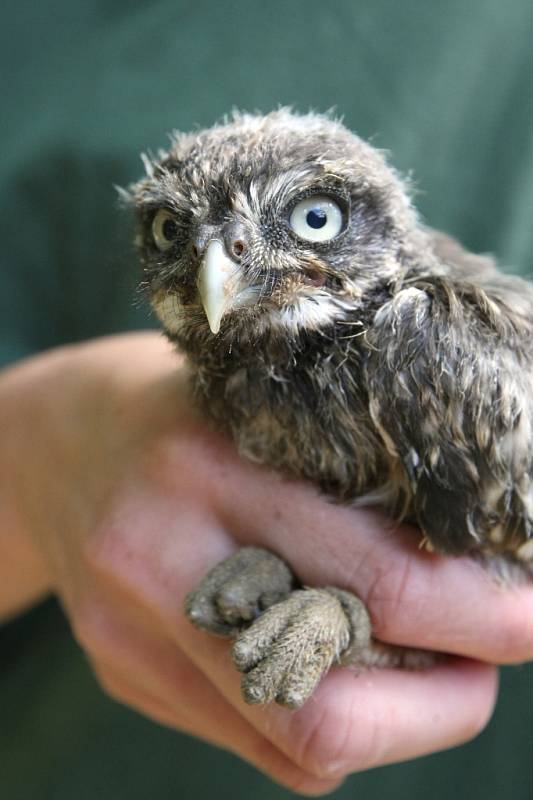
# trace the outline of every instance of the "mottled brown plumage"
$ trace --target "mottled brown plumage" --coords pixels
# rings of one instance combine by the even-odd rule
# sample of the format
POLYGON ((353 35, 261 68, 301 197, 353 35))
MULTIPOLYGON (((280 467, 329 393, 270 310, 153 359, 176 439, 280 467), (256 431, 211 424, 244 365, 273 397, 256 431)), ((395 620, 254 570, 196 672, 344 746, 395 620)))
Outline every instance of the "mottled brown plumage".
MULTIPOLYGON (((312 114, 301 116, 282 110, 266 115, 237 115, 212 129, 174 138, 170 150, 146 161, 147 177, 130 189, 139 219, 138 243, 144 271, 144 285, 167 334, 190 359, 195 395, 209 416, 232 436, 243 455, 318 484, 329 496, 344 502, 379 502, 392 514, 417 520, 428 547, 447 554, 475 553, 485 558, 528 566, 533 556, 533 488, 530 483, 532 428, 532 285, 499 272, 491 258, 469 254, 453 240, 420 224, 405 184, 380 153, 330 118, 312 114)), ((299 673, 320 673, 350 645, 333 624, 299 656, 299 673)), ((203 603, 234 629, 241 623, 216 601, 228 578, 241 574, 234 565, 189 600, 189 613, 199 627, 216 628, 198 609, 203 603)), ((353 646, 364 612, 359 601, 349 610, 331 589, 316 603, 315 620, 332 619, 331 597, 352 622, 348 638, 353 646)), ((310 693, 305 686, 291 695, 284 676, 248 700, 274 698, 296 706, 310 693)), ((363 663, 383 660, 383 652, 363 637, 351 655, 363 663)), ((301 602, 309 616, 308 602, 290 597, 265 614, 274 626, 301 602)), ((293 654, 284 626, 269 650, 293 654)), ((264 669, 265 654, 239 666, 247 672, 264 669)), ((254 556, 254 580, 262 574, 261 559, 254 556)), ((248 643, 256 626, 270 624, 259 620, 244 634, 248 643)), ((391 651, 390 661, 402 662, 397 651, 391 651)))

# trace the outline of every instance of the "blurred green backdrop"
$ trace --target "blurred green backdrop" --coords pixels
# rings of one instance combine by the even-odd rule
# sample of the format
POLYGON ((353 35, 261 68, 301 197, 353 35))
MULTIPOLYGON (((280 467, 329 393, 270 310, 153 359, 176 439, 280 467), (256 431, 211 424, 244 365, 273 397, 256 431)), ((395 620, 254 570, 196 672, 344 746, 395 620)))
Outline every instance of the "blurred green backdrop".
MULTIPOLYGON (((0 183, 1 213, 0 363, 67 341, 152 324, 145 309, 134 302, 137 276, 128 216, 118 210, 113 184, 127 184, 141 173, 139 151, 166 145, 167 131, 209 125, 232 107, 268 110, 280 104, 323 110, 334 106, 352 129, 392 152, 395 166, 414 175, 420 209, 428 222, 459 237, 470 249, 495 252, 503 263, 524 274, 530 269, 533 240, 533 5, 530 0, 434 0, 287 0, 220 2, 205 0, 85 0, 4 2, 0 35, 0 95, 2 103, 0 183)), ((55 603, 51 601, 0 630, 0 797, 12 800, 138 800, 146 798, 286 798, 292 796, 232 756, 150 723, 107 699, 99 690, 55 603)), ((532 667, 504 670, 502 696, 492 724, 476 741, 455 751, 354 776, 335 794, 335 798, 416 798, 490 800, 531 798, 533 728, 532 667)))

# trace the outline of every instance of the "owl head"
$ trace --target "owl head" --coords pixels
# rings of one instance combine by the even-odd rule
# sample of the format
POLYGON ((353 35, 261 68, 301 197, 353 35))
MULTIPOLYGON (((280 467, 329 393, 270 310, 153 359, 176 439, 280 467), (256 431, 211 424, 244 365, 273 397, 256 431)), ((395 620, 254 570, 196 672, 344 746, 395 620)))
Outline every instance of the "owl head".
POLYGON ((174 135, 169 150, 144 159, 147 176, 130 188, 129 197, 137 209, 138 227, 137 242, 144 272, 143 284, 168 336, 186 350, 254 344, 264 337, 297 338, 309 332, 321 331, 348 317, 353 320, 374 294, 384 291, 403 271, 418 224, 403 182, 387 164, 383 154, 347 130, 338 120, 313 113, 298 115, 283 109, 265 115, 237 113, 221 124, 196 133, 174 135))

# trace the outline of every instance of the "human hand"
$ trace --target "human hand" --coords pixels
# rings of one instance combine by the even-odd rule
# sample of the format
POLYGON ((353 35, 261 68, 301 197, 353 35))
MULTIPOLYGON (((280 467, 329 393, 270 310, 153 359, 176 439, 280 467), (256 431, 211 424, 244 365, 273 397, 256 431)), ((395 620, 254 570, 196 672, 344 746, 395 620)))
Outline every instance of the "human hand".
POLYGON ((394 531, 380 513, 330 505, 313 489, 246 462, 195 413, 188 395, 185 372, 166 343, 155 333, 112 338, 47 354, 4 373, 0 381, 0 409, 6 424, 0 459, 3 486, 10 485, 3 513, 48 582, 61 599, 74 631, 108 694, 153 718, 234 751, 280 782, 306 794, 328 792, 349 772, 420 755, 464 741, 477 733, 489 718, 496 690, 495 668, 471 659, 498 662, 520 661, 533 656, 533 588, 526 586, 507 590, 497 586, 473 560, 435 557, 417 549, 418 537, 406 526, 394 531), (377 671, 355 677, 349 670, 332 670, 306 707, 295 713, 275 706, 259 709, 242 703, 238 676, 231 662, 228 643, 195 630, 185 619, 182 601, 213 564, 245 544, 257 544, 282 555, 305 584, 334 584, 358 593, 371 613, 375 635, 384 641, 454 654, 428 672, 377 671))

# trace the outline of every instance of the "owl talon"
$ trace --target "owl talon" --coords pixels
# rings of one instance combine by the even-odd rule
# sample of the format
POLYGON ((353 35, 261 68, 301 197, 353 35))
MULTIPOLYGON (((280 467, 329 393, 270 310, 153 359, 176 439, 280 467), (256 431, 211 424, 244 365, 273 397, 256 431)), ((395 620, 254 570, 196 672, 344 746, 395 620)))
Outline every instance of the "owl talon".
POLYGON ((288 595, 294 585, 294 579, 289 569, 280 558, 265 550, 253 547, 246 547, 214 566, 197 588, 187 595, 185 603, 185 610, 189 619, 195 627, 222 636, 230 636, 235 634, 261 614, 265 610, 288 595))

